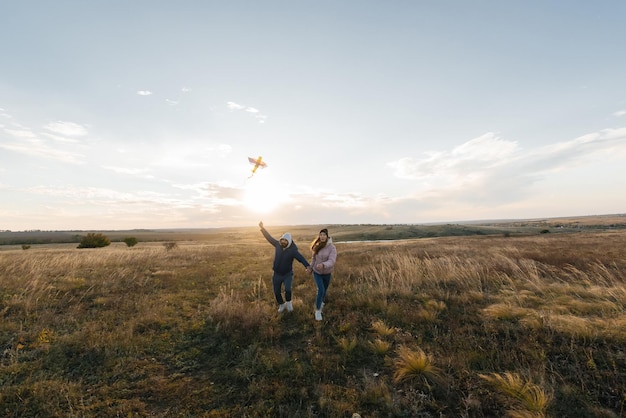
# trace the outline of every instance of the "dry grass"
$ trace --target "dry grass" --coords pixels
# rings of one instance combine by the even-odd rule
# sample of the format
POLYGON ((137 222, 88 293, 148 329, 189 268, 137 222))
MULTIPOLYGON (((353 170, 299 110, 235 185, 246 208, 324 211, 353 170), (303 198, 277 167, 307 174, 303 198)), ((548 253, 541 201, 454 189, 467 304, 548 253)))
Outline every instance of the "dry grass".
POLYGON ((338 345, 344 353, 349 354, 353 352, 357 346, 358 343, 358 339, 354 336, 350 337, 341 337, 337 338, 337 343, 338 345))
POLYGON ((435 382, 439 381, 442 377, 442 373, 441 369, 433 364, 432 356, 428 355, 420 348, 410 349, 407 347, 400 347, 397 358, 393 361, 394 367, 394 381, 399 382, 412 379, 422 378, 426 381, 435 382))
POLYGON ((394 329, 388 326, 381 320, 377 320, 372 323, 371 329, 377 334, 382 337, 387 337, 392 335, 396 332, 395 331, 394 329))
POLYGON ((376 354, 381 355, 388 353, 392 345, 390 342, 382 340, 378 338, 374 340, 369 342, 369 346, 372 351, 376 354))
MULTIPOLYGON (((338 244, 339 260, 328 295, 323 324, 313 320, 313 306, 316 290, 312 279, 295 263, 294 313, 277 314, 271 288, 271 249, 256 232, 222 243, 177 241, 176 248, 166 249, 161 242, 143 243, 131 248, 115 244, 103 249, 78 250, 72 245, 50 245, 0 251, 0 416, 147 416, 168 417, 191 416, 349 416, 357 411, 364 416, 573 416, 622 416, 626 409, 626 356, 622 353, 626 337, 626 233, 613 231, 507 237, 497 236, 435 238, 378 243, 338 244), (541 386, 521 376, 541 376, 541 386)), ((296 239, 304 243, 305 231, 295 230, 296 239)))
POLYGON ((508 411, 509 415, 513 417, 546 417, 546 411, 550 402, 552 401, 552 395, 541 387, 522 377, 515 373, 506 372, 501 374, 494 373, 486 375, 482 373, 478 376, 493 385, 495 389, 513 399, 517 402, 513 409, 508 411))

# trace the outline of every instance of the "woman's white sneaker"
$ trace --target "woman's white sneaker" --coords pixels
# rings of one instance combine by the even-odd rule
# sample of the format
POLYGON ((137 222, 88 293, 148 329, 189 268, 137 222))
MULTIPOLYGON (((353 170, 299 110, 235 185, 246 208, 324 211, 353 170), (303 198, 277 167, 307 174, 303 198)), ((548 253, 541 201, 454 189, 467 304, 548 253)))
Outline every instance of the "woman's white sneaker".
POLYGON ((322 317, 321 310, 316 310, 315 313, 315 320, 320 321, 322 320, 322 317))

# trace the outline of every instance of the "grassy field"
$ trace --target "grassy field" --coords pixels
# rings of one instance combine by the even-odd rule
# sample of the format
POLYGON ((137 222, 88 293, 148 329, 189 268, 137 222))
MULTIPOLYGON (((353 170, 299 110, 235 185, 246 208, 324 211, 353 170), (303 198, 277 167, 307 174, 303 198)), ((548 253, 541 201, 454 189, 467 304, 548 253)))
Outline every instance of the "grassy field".
MULTIPOLYGON (((271 289, 272 250, 255 227, 177 239, 175 247, 168 250, 162 241, 142 242, 131 249, 118 242, 101 249, 76 249, 75 243, 36 245, 26 251, 14 245, 0 248, 0 417, 352 417, 355 412, 365 417, 617 417, 626 415, 626 230, 613 229, 563 233, 538 233, 545 228, 577 228, 581 225, 556 225, 539 222, 535 224, 497 226, 496 233, 372 242, 347 242, 366 238, 400 239, 391 232, 408 229, 385 226, 339 226, 335 228, 339 256, 321 323, 314 320, 315 284, 300 264, 295 263, 294 312, 278 315, 271 289)), ((311 255, 308 246, 318 227, 291 227, 295 239, 307 259, 311 255)), ((284 228, 267 227, 277 237, 284 228)))

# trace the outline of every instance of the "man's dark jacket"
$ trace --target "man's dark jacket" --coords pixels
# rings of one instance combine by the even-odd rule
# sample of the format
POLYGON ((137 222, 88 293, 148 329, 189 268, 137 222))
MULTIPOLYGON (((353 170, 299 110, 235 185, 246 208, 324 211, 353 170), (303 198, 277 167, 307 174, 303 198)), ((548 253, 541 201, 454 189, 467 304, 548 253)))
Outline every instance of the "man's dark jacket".
POLYGON ((310 265, 303 255, 299 251, 297 245, 293 242, 290 233, 285 233, 281 238, 286 238, 289 244, 286 248, 281 247, 279 240, 274 239, 263 227, 261 231, 267 241, 275 247, 275 255, 273 265, 274 272, 280 275, 285 275, 293 271, 293 260, 296 259, 306 267, 308 268, 310 265))

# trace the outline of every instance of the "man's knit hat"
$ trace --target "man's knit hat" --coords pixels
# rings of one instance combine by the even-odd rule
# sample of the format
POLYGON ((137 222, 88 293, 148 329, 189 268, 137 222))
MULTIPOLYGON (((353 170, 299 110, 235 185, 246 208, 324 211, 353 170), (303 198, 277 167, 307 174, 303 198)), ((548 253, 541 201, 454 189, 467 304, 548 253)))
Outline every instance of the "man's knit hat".
POLYGON ((288 242, 287 249, 292 243, 292 237, 290 233, 289 232, 285 232, 280 238, 282 241, 282 239, 286 239, 288 242))

